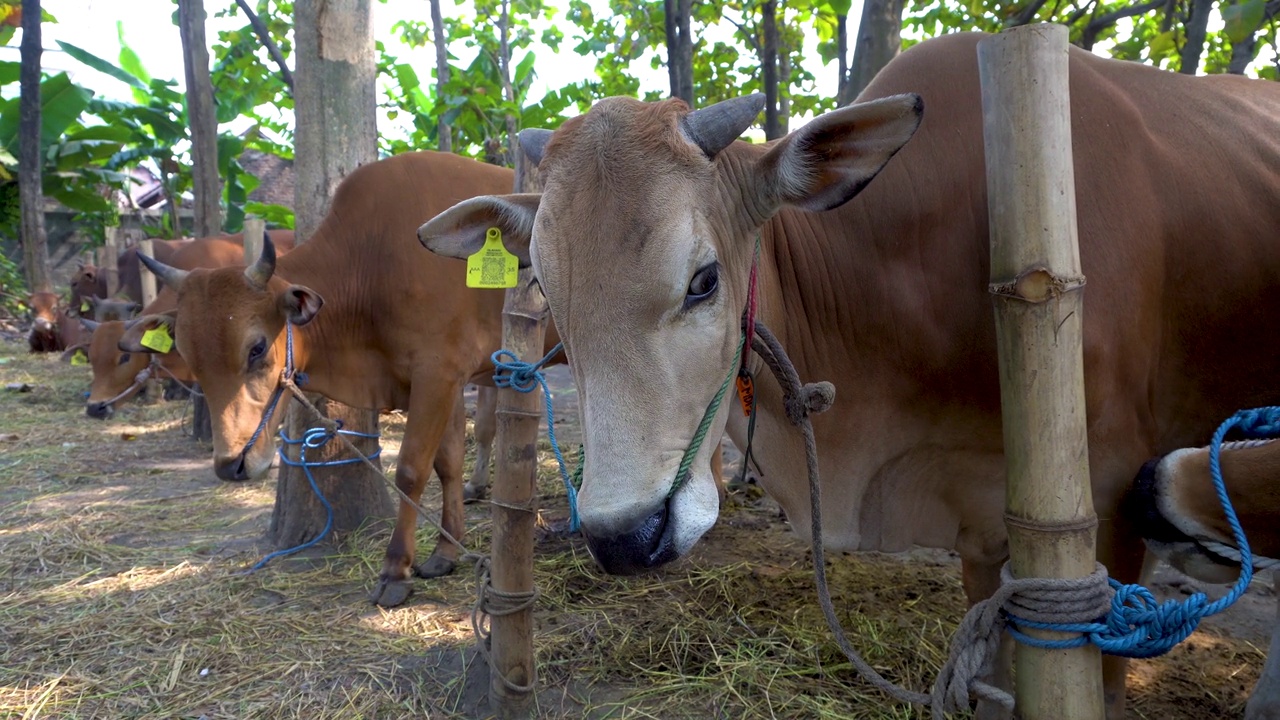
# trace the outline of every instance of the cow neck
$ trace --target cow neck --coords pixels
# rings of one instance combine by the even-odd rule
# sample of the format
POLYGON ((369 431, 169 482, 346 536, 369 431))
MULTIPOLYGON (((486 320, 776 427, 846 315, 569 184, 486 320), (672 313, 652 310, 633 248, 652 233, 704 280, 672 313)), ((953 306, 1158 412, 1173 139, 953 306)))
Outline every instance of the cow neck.
POLYGON ((360 275, 361 264, 339 244, 328 242, 317 234, 314 239, 301 245, 279 258, 277 265, 277 275, 291 284, 306 286, 320 295, 324 301, 322 308, 308 324, 293 327, 293 358, 295 370, 305 375, 307 391, 319 393, 344 404, 362 406, 368 404, 368 399, 362 396, 353 396, 345 390, 341 378, 358 378, 372 371, 370 367, 360 367, 360 360, 353 356, 352 349, 371 346, 370 330, 374 324, 369 322, 367 312, 363 314, 355 292, 363 284, 360 275), (346 277, 348 282, 334 281, 346 277))

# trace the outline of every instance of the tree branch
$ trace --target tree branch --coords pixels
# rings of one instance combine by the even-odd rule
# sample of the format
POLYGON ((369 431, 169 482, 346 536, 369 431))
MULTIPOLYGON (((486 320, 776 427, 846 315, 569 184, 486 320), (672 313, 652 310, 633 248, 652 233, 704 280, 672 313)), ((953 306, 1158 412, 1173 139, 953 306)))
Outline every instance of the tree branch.
POLYGON ((1035 16, 1042 7, 1046 4, 1048 0, 1034 0, 1030 4, 1020 11, 1011 19, 1006 27, 1018 27, 1028 24, 1035 16))
POLYGON ((1116 24, 1119 20, 1143 14, 1167 5, 1168 0, 1149 0, 1148 2, 1140 3, 1096 17, 1090 21, 1082 33, 1081 46, 1086 49, 1091 49, 1100 33, 1110 27, 1116 24))
POLYGON ((256 34, 266 47, 270 55, 279 67, 281 76, 288 89, 290 96, 293 96, 294 83, 292 74, 279 47, 271 37, 267 27, 248 5, 246 0, 234 0, 247 17, 256 34))

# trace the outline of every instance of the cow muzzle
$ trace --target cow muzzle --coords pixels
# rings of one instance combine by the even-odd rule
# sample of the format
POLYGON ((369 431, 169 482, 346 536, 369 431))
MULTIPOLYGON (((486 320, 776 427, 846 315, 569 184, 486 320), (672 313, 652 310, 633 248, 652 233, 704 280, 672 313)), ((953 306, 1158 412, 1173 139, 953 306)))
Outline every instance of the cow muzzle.
POLYGON ((668 499, 658 509, 634 527, 622 533, 610 536, 592 535, 585 526, 583 530, 589 551, 600 567, 607 573, 615 575, 632 575, 661 566, 680 557, 673 538, 673 525, 670 521, 670 503, 668 499))
POLYGON ((112 416, 114 412, 114 406, 108 402, 103 401, 99 402, 90 402, 86 404, 86 415, 92 418, 104 420, 112 416))
POLYGON ((230 458, 220 458, 215 461, 215 473, 218 478, 225 481, 243 482, 250 479, 250 475, 244 452, 230 458))
POLYGON ((1239 572, 1239 564, 1229 562, 1206 549, 1201 543, 1180 529, 1164 515, 1159 502, 1162 458, 1156 458, 1144 464, 1124 500, 1124 513, 1135 526, 1150 551, 1178 571, 1205 582, 1218 583, 1234 582, 1239 572))

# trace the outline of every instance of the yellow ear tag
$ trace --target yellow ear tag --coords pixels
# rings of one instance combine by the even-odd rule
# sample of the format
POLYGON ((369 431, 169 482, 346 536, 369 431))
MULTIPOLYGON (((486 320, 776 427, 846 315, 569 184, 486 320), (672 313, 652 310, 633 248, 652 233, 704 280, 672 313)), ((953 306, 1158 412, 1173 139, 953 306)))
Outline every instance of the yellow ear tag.
POLYGON ((487 230, 484 246, 476 253, 467 258, 466 286, 472 288, 508 288, 517 286, 518 276, 518 259, 506 250, 503 244, 501 231, 495 227, 487 230))
POLYGON ((77 349, 73 354, 70 360, 70 364, 73 366, 81 366, 88 365, 88 358, 83 349, 77 349))
POLYGON ((82 300, 80 308, 80 312, 83 313, 88 312, 92 310, 92 306, 90 304, 88 300, 82 300))
POLYGON ((166 353, 170 351, 173 345, 173 340, 166 326, 160 325, 144 333, 141 339, 142 346, 156 351, 160 353, 166 353))

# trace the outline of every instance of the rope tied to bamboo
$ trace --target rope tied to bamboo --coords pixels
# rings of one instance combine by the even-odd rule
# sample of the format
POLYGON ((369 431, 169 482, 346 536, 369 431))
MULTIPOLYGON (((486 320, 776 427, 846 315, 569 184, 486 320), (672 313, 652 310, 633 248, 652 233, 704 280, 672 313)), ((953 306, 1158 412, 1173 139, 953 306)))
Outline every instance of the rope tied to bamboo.
MULTIPOLYGON (((490 645, 491 631, 486 627, 485 618, 509 616, 532 608, 541 595, 536 587, 530 591, 515 592, 498 590, 492 586, 490 560, 487 556, 476 556, 474 567, 475 576, 480 590, 470 616, 471 625, 478 642, 478 649, 484 657, 492 674, 497 672, 492 655, 490 645)), ((505 675, 499 674, 499 678, 505 687, 516 693, 529 693, 535 688, 537 681, 536 664, 530 668, 532 675, 527 684, 517 684, 505 675)))

